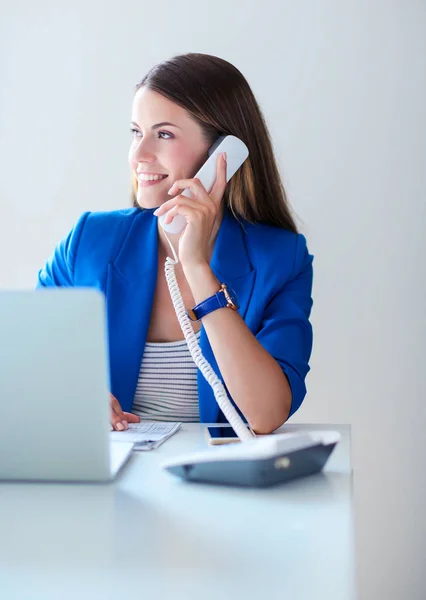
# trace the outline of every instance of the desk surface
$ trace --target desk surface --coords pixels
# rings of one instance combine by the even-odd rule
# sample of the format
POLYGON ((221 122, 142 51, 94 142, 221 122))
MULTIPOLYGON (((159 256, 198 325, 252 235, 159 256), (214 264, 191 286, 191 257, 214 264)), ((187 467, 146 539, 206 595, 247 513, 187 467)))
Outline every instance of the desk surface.
MULTIPOLYGON (((262 592, 267 599, 290 598, 294 600, 352 600, 354 595, 352 503, 349 426, 332 426, 341 432, 342 439, 328 462, 324 473, 269 489, 243 489, 184 482, 161 469, 159 464, 170 456, 206 447, 203 424, 184 424, 179 432, 155 451, 134 454, 114 483, 105 485, 0 483, 0 596, 6 600, 130 599, 147 598, 197 600, 258 598, 262 592)), ((319 426, 285 425, 282 430, 327 429, 319 426)))

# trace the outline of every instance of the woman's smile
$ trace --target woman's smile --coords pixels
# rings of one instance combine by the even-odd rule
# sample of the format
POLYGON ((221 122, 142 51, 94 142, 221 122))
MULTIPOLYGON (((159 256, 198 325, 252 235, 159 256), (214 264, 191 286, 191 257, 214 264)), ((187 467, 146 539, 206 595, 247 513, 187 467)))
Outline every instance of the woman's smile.
POLYGON ((139 186, 144 187, 148 187, 159 183, 168 177, 168 175, 153 173, 137 173, 137 178, 139 186))

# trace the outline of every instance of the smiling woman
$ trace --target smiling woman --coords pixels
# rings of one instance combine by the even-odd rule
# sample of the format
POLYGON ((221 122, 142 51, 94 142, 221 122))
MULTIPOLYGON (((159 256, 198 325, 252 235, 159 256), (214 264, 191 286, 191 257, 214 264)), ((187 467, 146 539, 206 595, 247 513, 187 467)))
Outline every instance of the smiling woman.
MULTIPOLYGON (((149 120, 154 118, 154 114, 175 116, 167 123, 160 123, 156 126, 171 128, 159 133, 159 139, 173 141, 183 136, 193 144, 198 143, 204 152, 191 156, 196 162, 188 165, 192 171, 188 174, 184 166, 179 167, 183 177, 189 176, 197 171, 206 158, 206 151, 220 135, 234 135, 244 141, 248 148, 250 158, 230 181, 224 195, 224 203, 237 216, 250 222, 264 222, 296 232, 297 228, 290 208, 276 163, 269 134, 260 108, 247 81, 239 70, 230 63, 218 57, 197 53, 190 53, 175 57, 153 67, 149 72, 136 86, 133 108, 134 122, 133 136, 142 136, 137 117, 143 115, 149 120), (182 118, 184 131, 179 126, 182 118), (190 133, 194 138, 188 139, 190 133)), ((141 195, 138 177, 133 168, 132 175, 132 202, 135 207, 146 208, 141 195)), ((176 156, 180 152, 184 152, 189 148, 185 143, 184 147, 175 148, 176 156)), ((138 144, 134 140, 131 150, 138 144)))
POLYGON ((128 157, 132 176, 133 208, 101 213, 85 213, 39 272, 38 287, 59 286, 91 286, 100 289, 106 296, 111 377, 111 422, 118 431, 140 419, 218 422, 227 420, 217 404, 211 386, 194 365, 171 300, 164 272, 164 260, 170 251, 169 240, 178 251, 177 280, 186 310, 207 302, 199 320, 192 323, 202 352, 220 379, 236 408, 256 433, 271 433, 299 408, 306 393, 305 383, 312 346, 312 328, 309 320, 312 304, 312 258, 303 235, 299 234, 285 194, 262 113, 246 79, 235 66, 218 57, 193 53, 174 57, 154 67, 135 88, 130 125, 132 136, 128 157), (227 156, 218 155, 215 184, 209 193, 194 175, 208 157, 209 149, 220 136, 234 135, 246 144, 250 155, 227 184, 227 156), (183 215, 188 223, 182 233, 165 235, 156 215, 164 212, 183 215), (234 305, 219 300, 231 290, 234 305), (191 199, 180 192, 187 188, 192 192, 191 199))

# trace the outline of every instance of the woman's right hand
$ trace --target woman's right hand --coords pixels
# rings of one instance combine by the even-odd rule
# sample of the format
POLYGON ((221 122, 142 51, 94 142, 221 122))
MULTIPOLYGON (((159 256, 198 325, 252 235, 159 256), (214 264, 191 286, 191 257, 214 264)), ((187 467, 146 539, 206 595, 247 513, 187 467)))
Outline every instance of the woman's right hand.
POLYGON ((117 399, 110 393, 110 411, 111 415, 110 418, 112 427, 114 430, 121 431, 128 429, 128 423, 140 423, 140 417, 134 414, 122 411, 121 407, 117 399))

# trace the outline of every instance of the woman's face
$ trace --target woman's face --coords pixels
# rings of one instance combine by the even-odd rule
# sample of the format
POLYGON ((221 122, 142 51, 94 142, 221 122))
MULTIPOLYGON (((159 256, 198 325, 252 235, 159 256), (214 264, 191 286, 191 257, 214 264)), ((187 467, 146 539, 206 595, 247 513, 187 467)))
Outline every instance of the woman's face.
POLYGON ((163 96, 142 86, 135 95, 132 110, 132 121, 131 125, 133 138, 129 152, 129 162, 133 173, 137 179, 137 203, 144 208, 155 208, 171 198, 167 193, 175 181, 181 179, 192 178, 207 158, 209 144, 205 139, 201 128, 186 110, 163 96))

